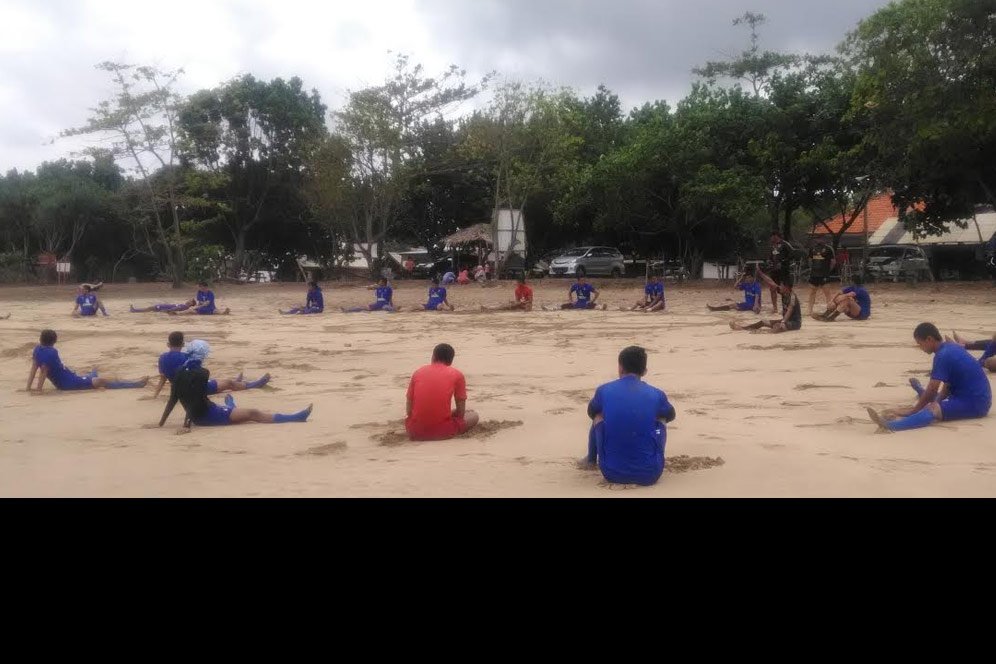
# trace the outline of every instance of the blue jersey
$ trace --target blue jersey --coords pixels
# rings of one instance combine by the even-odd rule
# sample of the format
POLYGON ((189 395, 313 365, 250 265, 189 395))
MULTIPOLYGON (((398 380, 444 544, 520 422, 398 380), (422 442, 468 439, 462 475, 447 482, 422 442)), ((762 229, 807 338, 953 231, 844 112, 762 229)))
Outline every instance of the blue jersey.
POLYGON ((860 286, 844 288, 842 292, 846 294, 851 293, 855 293, 855 299, 859 306, 861 311, 861 318, 867 318, 871 313, 871 299, 867 290, 860 286))
POLYGON ((578 284, 576 283, 571 286, 570 293, 575 293, 577 297, 577 301, 580 303, 587 303, 590 301, 592 293, 594 289, 592 285, 588 284, 578 284))
POLYGON ((321 289, 309 289, 307 296, 307 307, 313 309, 323 312, 324 308, 324 304, 323 295, 321 289))
POLYGON ((645 296, 649 299, 657 299, 663 297, 664 291, 664 287, 663 283, 657 282, 652 282, 645 285, 645 296))
POLYGON ((589 404, 588 411, 591 416, 601 414, 604 419, 604 445, 599 465, 606 478, 627 478, 631 481, 643 480, 649 482, 659 477, 664 467, 664 448, 666 441, 666 425, 659 420, 673 418, 674 411, 664 392, 644 382, 635 376, 626 376, 615 381, 600 386, 589 404))
POLYGON ((74 373, 64 366, 56 348, 51 346, 37 345, 33 351, 33 359, 39 367, 47 367, 47 376, 56 387, 61 389, 77 377, 74 373))
POLYGON ((158 366, 160 375, 165 376, 168 380, 172 382, 177 372, 187 360, 188 356, 181 351, 171 350, 161 355, 159 359, 158 366))
POLYGON ((427 308, 437 308, 447 299, 447 290, 442 287, 431 287, 429 290, 429 294, 427 308))
POLYGON ((201 291, 199 290, 196 295, 196 307, 198 311, 213 311, 215 308, 215 296, 213 292, 209 290, 205 291, 201 291))
POLYGON ((988 378, 979 363, 960 345, 948 342, 942 344, 935 354, 931 374, 931 379, 940 381, 946 384, 949 389, 950 396, 979 403, 991 402, 992 396, 991 388, 988 378))
POLYGON ((755 280, 750 283, 743 283, 739 284, 738 288, 744 291, 744 303, 753 309, 757 299, 761 294, 761 284, 755 280))
POLYGON ((379 303, 388 304, 391 302, 393 294, 393 289, 388 286, 383 287, 378 287, 376 290, 376 301, 379 303))
POLYGON ((79 307, 81 315, 90 316, 97 314, 97 296, 92 293, 88 294, 81 294, 76 299, 76 303, 79 307))

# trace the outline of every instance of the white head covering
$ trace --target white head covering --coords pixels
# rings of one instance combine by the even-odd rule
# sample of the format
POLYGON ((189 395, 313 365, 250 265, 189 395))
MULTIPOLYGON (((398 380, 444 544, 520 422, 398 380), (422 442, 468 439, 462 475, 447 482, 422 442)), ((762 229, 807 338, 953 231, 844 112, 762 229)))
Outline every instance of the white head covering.
POLYGON ((191 341, 184 347, 183 352, 191 359, 202 363, 210 353, 210 347, 207 341, 197 339, 191 341))

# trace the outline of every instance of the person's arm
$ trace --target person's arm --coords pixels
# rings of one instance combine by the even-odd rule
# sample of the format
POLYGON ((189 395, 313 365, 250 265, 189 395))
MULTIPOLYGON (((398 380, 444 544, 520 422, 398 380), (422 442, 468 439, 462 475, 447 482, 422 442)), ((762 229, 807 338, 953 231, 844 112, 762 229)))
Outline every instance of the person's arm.
POLYGON ((734 288, 737 289, 746 277, 746 271, 744 272, 739 274, 733 285, 734 288))
POLYGON ((787 324, 790 318, 792 313, 797 305, 798 298, 794 292, 791 295, 790 300, 781 321, 783 325, 787 324))
POLYGON ((753 312, 756 314, 760 313, 762 305, 762 293, 759 289, 755 296, 754 301, 753 312))
POLYGON ((78 300, 77 300, 74 305, 71 315, 76 316, 79 309, 80 305, 78 300))
POLYGON ((453 417, 458 418, 464 417, 466 406, 467 396, 465 378, 462 373, 459 373, 454 386, 454 395, 455 407, 453 411, 453 417))
POLYGON ((594 419, 598 416, 602 414, 603 410, 601 395, 599 390, 596 391, 589 403, 587 409, 587 413, 590 419, 594 419))
POLYGON ((412 417, 413 409, 414 385, 414 375, 409 383, 408 389, 406 395, 406 418, 412 417))
POLYGON ((460 418, 464 417, 466 409, 466 399, 455 399, 455 407, 452 414, 454 418, 460 418))
POLYGON ((894 412, 899 417, 905 417, 918 412, 931 403, 935 401, 941 388, 942 382, 932 378, 924 391, 918 399, 914 406, 904 409, 900 409, 894 412))
POLYGON ((668 423, 672 422, 676 417, 676 412, 674 406, 670 403, 665 394, 661 391, 661 403, 659 404, 658 415, 658 419, 668 423))
MULTIPOLYGON (((176 386, 176 382, 172 382, 170 397, 159 422, 159 427, 162 427, 165 423, 178 401, 178 396, 176 386)), ((185 426, 187 422, 185 418, 185 426)))
POLYGON ((96 301, 97 306, 104 316, 108 316, 108 314, 106 310, 102 301, 98 298, 96 301))
POLYGON ((593 291, 593 297, 591 301, 593 304, 598 301, 597 300, 600 294, 600 292, 597 288, 593 288, 592 293, 593 291))
POLYGON ((576 291, 573 287, 569 292, 569 303, 573 303, 574 301, 576 291))
POLYGON ((758 266, 756 272, 758 277, 763 281, 771 288, 777 288, 777 284, 758 266))
POLYGON ((158 397, 167 379, 165 375, 160 374, 159 381, 154 394, 153 399, 159 398, 158 397))
POLYGON ((33 360, 31 369, 29 374, 29 378, 27 384, 26 390, 30 392, 34 380, 39 368, 37 361, 33 360))
POLYGON ((45 380, 48 377, 49 369, 48 365, 40 365, 39 368, 37 382, 35 392, 40 393, 42 392, 45 380))
POLYGON ((444 304, 450 311, 454 311, 455 307, 451 304, 448 301, 448 295, 444 300, 444 304))

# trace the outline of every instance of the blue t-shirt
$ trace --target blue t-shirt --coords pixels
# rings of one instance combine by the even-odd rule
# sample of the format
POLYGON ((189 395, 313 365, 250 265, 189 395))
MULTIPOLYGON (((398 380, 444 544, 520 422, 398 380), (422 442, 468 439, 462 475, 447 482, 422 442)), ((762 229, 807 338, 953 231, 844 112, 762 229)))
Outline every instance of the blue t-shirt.
POLYGON ((615 381, 599 386, 589 405, 589 415, 601 414, 604 419, 604 437, 603 456, 598 462, 606 478, 628 478, 632 481, 654 481, 664 469, 664 445, 666 441, 666 426, 658 420, 673 417, 673 409, 664 392, 644 382, 635 376, 626 376, 615 381))
POLYGON ((65 383, 65 379, 74 377, 76 375, 63 365, 57 349, 52 346, 37 345, 33 351, 33 360, 41 367, 47 367, 48 371, 47 376, 56 387, 61 389, 65 383))
POLYGON ((664 287, 663 283, 657 282, 650 282, 645 287, 645 295, 652 299, 662 297, 664 293, 664 287))
POLYGON ((307 307, 321 311, 324 309, 324 304, 323 295, 321 289, 309 289, 307 296, 307 307))
POLYGON ((92 293, 87 294, 81 294, 76 298, 76 302, 79 306, 80 314, 86 316, 91 316, 97 314, 97 296, 92 293))
POLYGON ((383 287, 378 287, 376 290, 376 302, 381 303, 387 304, 391 302, 393 291, 391 287, 387 286, 383 287))
POLYGON ((866 317, 870 316, 871 310, 871 301, 870 294, 862 286, 844 288, 842 292, 846 294, 850 293, 854 293, 856 302, 858 303, 860 308, 862 317, 866 317))
POLYGON ((958 344, 948 342, 942 344, 935 354, 931 374, 931 379, 940 381, 948 385, 950 396, 981 403, 991 402, 992 397, 991 386, 984 370, 971 354, 958 344))
POLYGON ((739 284, 738 288, 744 291, 744 300, 745 304, 752 308, 755 306, 756 299, 761 295, 761 288, 760 283, 755 280, 749 283, 743 283, 739 284))
POLYGON ((215 310, 215 296, 213 291, 201 291, 199 290, 196 295, 196 306, 198 309, 209 310, 215 310))
POLYGON ((446 300, 447 294, 447 290, 442 287, 431 287, 429 290, 429 294, 427 307, 432 308, 436 308, 446 300))
POLYGON ((570 293, 576 293, 578 303, 586 303, 590 301, 592 293, 594 289, 592 285, 588 284, 578 284, 576 283, 571 286, 570 293))
POLYGON ((187 360, 188 356, 183 352, 174 350, 170 350, 160 356, 158 365, 160 375, 165 376, 168 380, 172 382, 177 372, 187 360))

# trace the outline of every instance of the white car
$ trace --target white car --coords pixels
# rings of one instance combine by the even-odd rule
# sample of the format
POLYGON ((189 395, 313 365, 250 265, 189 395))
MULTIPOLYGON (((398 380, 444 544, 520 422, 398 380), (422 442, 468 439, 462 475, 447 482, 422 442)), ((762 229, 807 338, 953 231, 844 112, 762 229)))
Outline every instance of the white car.
POLYGON ((618 249, 607 247, 582 247, 565 251, 550 263, 549 274, 553 276, 579 276, 598 275, 616 277, 622 277, 625 273, 624 257, 618 249))

